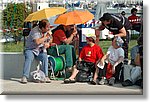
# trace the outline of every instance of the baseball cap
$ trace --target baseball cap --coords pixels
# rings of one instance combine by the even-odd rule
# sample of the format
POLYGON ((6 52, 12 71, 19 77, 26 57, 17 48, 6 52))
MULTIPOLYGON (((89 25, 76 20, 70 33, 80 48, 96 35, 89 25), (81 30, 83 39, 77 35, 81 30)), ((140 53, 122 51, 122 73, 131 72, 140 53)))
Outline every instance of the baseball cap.
POLYGON ((103 21, 112 19, 112 17, 110 13, 104 13, 103 16, 98 20, 103 21))
POLYGON ((86 34, 85 36, 89 38, 91 37, 92 39, 96 40, 96 35, 94 34, 86 34))

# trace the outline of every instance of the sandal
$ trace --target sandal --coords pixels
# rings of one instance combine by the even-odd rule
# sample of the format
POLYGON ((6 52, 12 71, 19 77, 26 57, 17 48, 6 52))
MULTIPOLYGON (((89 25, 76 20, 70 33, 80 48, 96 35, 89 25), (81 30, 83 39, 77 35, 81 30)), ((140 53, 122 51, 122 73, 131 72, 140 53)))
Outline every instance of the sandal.
POLYGON ((75 79, 66 79, 65 78, 64 83, 75 83, 76 82, 75 79))
POLYGON ((93 85, 97 85, 97 81, 96 80, 92 80, 90 83, 93 85))

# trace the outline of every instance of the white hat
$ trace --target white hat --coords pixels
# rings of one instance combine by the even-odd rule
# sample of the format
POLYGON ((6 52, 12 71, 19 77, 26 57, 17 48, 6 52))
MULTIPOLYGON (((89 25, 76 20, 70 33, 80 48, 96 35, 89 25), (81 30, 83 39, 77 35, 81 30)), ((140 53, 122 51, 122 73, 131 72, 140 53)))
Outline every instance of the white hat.
POLYGON ((89 37, 90 37, 94 39, 95 41, 96 39, 96 35, 94 34, 87 34, 84 36, 89 37))

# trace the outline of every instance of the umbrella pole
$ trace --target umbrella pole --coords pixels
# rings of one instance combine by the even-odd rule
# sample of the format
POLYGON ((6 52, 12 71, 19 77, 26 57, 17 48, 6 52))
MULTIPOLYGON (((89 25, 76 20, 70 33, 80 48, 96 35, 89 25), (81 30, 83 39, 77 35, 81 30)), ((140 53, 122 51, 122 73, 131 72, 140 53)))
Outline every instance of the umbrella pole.
POLYGON ((24 39, 23 48, 23 53, 25 50, 25 44, 26 40, 24 35, 24 39))

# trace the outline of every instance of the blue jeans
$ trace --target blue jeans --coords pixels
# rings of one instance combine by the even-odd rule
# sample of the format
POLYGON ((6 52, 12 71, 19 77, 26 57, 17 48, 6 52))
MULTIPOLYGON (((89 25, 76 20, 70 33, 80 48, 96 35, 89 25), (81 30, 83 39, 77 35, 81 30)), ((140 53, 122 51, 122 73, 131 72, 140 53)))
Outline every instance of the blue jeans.
POLYGON ((23 70, 23 76, 27 76, 25 77, 29 78, 29 74, 32 62, 33 62, 34 58, 42 62, 42 66, 41 70, 45 73, 46 76, 48 76, 48 58, 46 53, 41 53, 37 56, 34 55, 32 51, 33 50, 25 50, 24 56, 25 54, 25 60, 23 70))

